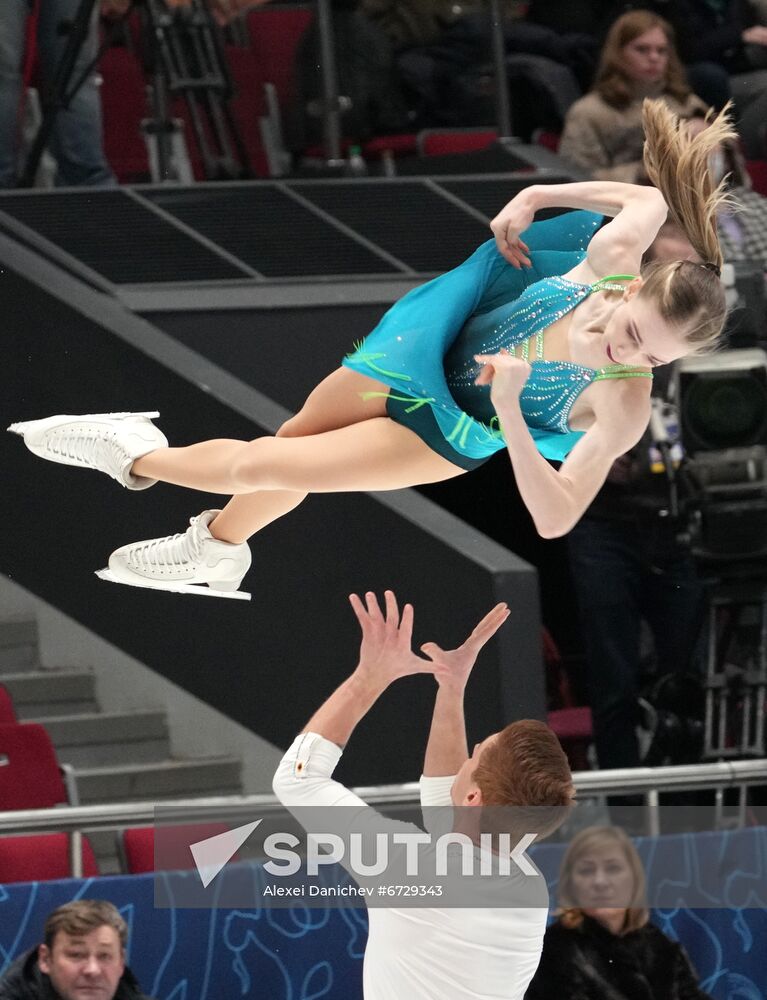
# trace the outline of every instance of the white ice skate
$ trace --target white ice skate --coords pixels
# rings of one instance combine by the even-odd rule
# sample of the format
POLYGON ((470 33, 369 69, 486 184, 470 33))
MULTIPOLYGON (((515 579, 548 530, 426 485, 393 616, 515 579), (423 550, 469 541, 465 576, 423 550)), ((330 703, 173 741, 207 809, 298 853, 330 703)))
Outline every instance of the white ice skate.
POLYGON ((136 459, 168 444, 165 436, 150 420, 159 416, 159 412, 127 413, 64 415, 12 424, 7 430, 23 437, 26 445, 35 455, 57 463, 98 470, 105 473, 130 490, 143 490, 155 484, 156 480, 132 475, 130 469, 136 459))
POLYGON ((251 553, 247 543, 230 543, 213 538, 208 525, 221 511, 209 510, 190 520, 190 527, 183 533, 126 545, 118 549, 110 556, 108 569, 98 571, 96 575, 107 581, 139 587, 205 596, 250 600, 250 594, 237 590, 251 563, 251 553))

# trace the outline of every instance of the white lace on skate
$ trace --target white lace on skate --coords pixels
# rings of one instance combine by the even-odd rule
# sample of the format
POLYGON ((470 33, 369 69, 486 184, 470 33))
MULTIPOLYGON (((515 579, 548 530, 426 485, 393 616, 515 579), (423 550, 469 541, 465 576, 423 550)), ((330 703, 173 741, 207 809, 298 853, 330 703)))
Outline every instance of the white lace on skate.
POLYGON ((126 412, 83 415, 62 415, 11 424, 7 430, 23 437, 26 447, 39 457, 58 463, 93 469, 103 472, 130 490, 143 490, 155 484, 156 480, 131 474, 131 468, 136 459, 168 444, 165 435, 150 421, 160 413, 152 411, 136 413, 126 412))
POLYGON ((251 554, 247 543, 230 543, 218 540, 211 535, 208 526, 221 511, 211 510, 190 519, 190 526, 185 532, 126 545, 112 553, 108 568, 97 572, 100 579, 131 586, 208 596, 250 600, 250 594, 237 590, 251 565, 251 554))
POLYGON ((190 527, 187 531, 162 538, 154 539, 142 544, 137 544, 127 555, 127 562, 136 572, 147 576, 189 573, 193 574, 201 562, 203 537, 198 527, 199 517, 192 517, 190 521, 190 527))
POLYGON ((86 432, 74 432, 63 430, 50 430, 46 437, 46 448, 55 457, 69 460, 83 467, 100 469, 125 486, 126 475, 125 471, 133 461, 116 439, 116 432, 109 428, 94 428, 86 432))

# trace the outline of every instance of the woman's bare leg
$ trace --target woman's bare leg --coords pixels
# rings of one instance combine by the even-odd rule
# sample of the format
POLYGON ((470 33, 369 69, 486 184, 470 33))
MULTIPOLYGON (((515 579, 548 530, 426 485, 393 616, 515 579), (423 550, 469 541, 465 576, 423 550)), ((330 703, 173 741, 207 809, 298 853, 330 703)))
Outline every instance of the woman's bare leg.
POLYGON ((209 526, 212 535, 219 540, 238 544, 243 542, 269 524, 295 509, 307 496, 306 492, 283 490, 261 491, 235 496, 228 502, 222 511, 209 526))
MULTIPOLYGON (((228 466, 221 462, 219 474, 231 492, 246 495, 235 497, 239 504, 224 523, 226 534, 223 540, 241 541, 297 504, 305 493, 315 493, 390 490, 449 479, 465 471, 433 452, 417 435, 386 417, 378 417, 346 427, 305 437, 259 438, 228 453, 228 466), (264 496, 250 496, 256 491, 267 491, 264 496), (278 494, 270 505, 270 492, 278 494)), ((199 480, 181 484, 197 487, 199 480)))
MULTIPOLYGON (((221 488, 237 494, 249 494, 259 490, 316 493, 397 489, 450 478, 464 471, 433 451, 415 434, 387 417, 378 417, 325 433, 299 437, 263 437, 248 443, 241 443, 218 463, 221 488)), ((183 484, 197 489, 207 473, 193 473, 183 484)))
MULTIPOLYGON (((313 390, 300 411, 279 429, 278 437, 314 435, 385 415, 387 386, 345 368, 340 368, 325 379, 313 390), (366 392, 382 393, 367 400, 361 397, 366 392)), ((229 439, 216 439, 178 448, 163 448, 153 451, 134 462, 131 471, 134 475, 149 478, 172 484, 215 493, 234 493, 229 471, 233 461, 246 442, 229 439)))
POLYGON ((343 367, 326 378, 309 396, 303 408, 280 429, 276 438, 264 437, 249 443, 224 439, 180 448, 160 449, 134 462, 132 473, 180 485, 220 493, 237 493, 210 527, 216 539, 238 543, 299 505, 308 493, 374 489, 392 489, 450 478, 464 471, 434 453, 416 435, 385 417, 386 386, 343 367), (365 400, 361 394, 371 392, 382 394, 365 400), (358 433, 337 435, 344 430, 358 433))

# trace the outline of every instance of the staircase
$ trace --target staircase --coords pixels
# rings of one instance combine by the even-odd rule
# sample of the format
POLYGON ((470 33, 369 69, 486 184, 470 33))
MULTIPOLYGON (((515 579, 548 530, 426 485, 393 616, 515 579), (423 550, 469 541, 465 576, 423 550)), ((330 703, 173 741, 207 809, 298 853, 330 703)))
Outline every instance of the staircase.
MULTIPOLYGON (((97 700, 94 675, 87 670, 41 668, 37 624, 35 620, 15 619, 0 622, 0 681, 11 693, 19 720, 41 722, 49 732, 60 762, 73 765, 81 804, 179 798, 194 796, 241 794, 241 759, 232 756, 183 760, 172 758, 166 714, 155 709, 125 712, 102 711, 97 700)), ((102 874, 119 871, 114 834, 109 831, 90 834, 102 874)))

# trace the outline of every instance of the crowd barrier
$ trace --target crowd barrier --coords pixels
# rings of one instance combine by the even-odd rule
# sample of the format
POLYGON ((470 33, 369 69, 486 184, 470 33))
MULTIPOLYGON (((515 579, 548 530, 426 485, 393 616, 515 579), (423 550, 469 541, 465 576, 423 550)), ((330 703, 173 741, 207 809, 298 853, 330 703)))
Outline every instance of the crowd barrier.
MULTIPOLYGON (((251 1000, 267 997, 271 1000, 362 1000, 361 975, 367 923, 364 909, 256 908, 246 909, 155 907, 155 876, 144 875, 0 886, 0 968, 5 968, 16 956, 38 943, 45 916, 55 907, 76 898, 108 898, 120 909, 130 928, 128 962, 147 992, 158 1000, 251 1000)), ((767 938, 767 829, 759 827, 737 831, 643 839, 637 843, 651 884, 656 866, 673 871, 681 893, 692 885, 709 904, 703 909, 667 905, 653 911, 653 920, 665 933, 682 941, 700 977, 701 987, 717 1000, 762 1000, 767 994, 767 965, 764 961, 764 942, 767 938), (747 905, 727 906, 729 897, 747 901, 747 905)), ((554 900, 562 845, 543 845, 529 852, 547 878, 554 900)), ((227 878, 260 877, 257 865, 237 865, 220 875, 222 892, 227 878)))

